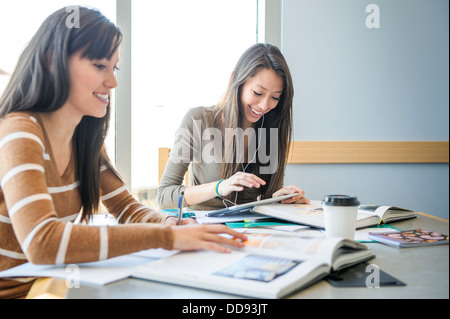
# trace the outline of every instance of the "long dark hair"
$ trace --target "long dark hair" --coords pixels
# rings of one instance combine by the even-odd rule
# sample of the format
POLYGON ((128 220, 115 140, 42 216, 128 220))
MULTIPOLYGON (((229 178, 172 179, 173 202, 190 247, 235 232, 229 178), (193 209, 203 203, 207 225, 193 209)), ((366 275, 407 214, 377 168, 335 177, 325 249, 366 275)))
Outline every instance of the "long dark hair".
MULTIPOLYGON (((69 59, 73 54, 82 51, 81 57, 91 60, 110 59, 119 46, 122 40, 122 33, 116 26, 97 10, 83 7, 64 7, 52 14, 44 21, 19 58, 17 65, 3 94, 0 98, 0 119, 9 113, 18 111, 39 112, 51 112, 57 110, 67 101, 71 87, 69 71, 69 59)), ((112 168, 104 149, 104 140, 108 131, 110 116, 110 105, 108 105, 106 115, 102 118, 84 116, 74 132, 73 145, 76 162, 76 176, 80 183, 79 187, 83 208, 82 220, 85 220, 98 210, 100 194, 99 179, 101 166, 105 165, 112 168)))
MULTIPOLYGON (((227 90, 223 98, 216 107, 214 113, 216 126, 223 128, 244 128, 244 116, 241 100, 241 91, 245 83, 263 69, 273 70, 283 79, 284 89, 276 108, 264 115, 264 123, 262 118, 254 126, 265 129, 268 134, 271 128, 275 128, 278 133, 278 151, 274 159, 271 153, 271 161, 277 161, 277 170, 272 174, 258 174, 259 169, 262 165, 257 161, 253 172, 258 175, 266 181, 266 185, 261 188, 263 198, 271 197, 278 187, 283 184, 286 161, 291 143, 292 127, 293 98, 294 94, 293 83, 288 65, 280 50, 271 44, 258 43, 252 46, 243 53, 236 65, 227 90)), ((236 158, 236 141, 229 139, 224 147, 221 178, 227 179, 241 169, 241 164, 236 161, 232 162, 226 159, 236 158)), ((266 144, 266 150, 270 149, 270 139, 261 142, 266 144)))

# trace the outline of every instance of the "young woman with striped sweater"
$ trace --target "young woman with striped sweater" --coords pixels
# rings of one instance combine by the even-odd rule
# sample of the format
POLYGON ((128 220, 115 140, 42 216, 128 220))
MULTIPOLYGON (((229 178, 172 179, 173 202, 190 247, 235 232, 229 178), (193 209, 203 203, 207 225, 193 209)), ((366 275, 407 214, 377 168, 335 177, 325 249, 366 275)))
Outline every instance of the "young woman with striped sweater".
MULTIPOLYGON (((38 264, 63 264, 96 261, 151 248, 188 250, 207 249, 223 252, 230 252, 224 245, 241 247, 246 237, 221 225, 195 225, 194 221, 186 219, 181 226, 175 226, 174 220, 137 202, 131 195, 122 180, 109 161, 104 148, 104 139, 107 133, 110 114, 109 95, 116 85, 115 73, 122 36, 120 30, 96 10, 78 7, 76 12, 79 26, 67 22, 74 17, 74 12, 65 8, 58 10, 46 19, 24 51, 0 101, 0 271, 19 265, 28 261, 38 264), (81 210, 82 221, 86 221, 97 211, 100 200, 120 224, 116 226, 92 226, 74 223, 81 210), (225 233, 241 240, 234 240, 220 235, 225 233)), ((0 279, 0 298, 19 298, 25 296, 31 285, 33 278, 0 279)))

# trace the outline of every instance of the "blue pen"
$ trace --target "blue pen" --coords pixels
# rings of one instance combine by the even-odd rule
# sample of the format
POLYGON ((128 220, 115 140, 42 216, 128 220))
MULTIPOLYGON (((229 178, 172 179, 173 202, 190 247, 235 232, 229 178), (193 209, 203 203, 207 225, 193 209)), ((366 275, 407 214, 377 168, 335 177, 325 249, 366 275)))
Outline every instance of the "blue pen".
POLYGON ((183 217, 182 211, 183 207, 184 195, 184 191, 182 191, 180 196, 179 198, 179 202, 178 209, 179 207, 178 217, 178 221, 177 225, 181 225, 182 221, 182 215, 183 217))

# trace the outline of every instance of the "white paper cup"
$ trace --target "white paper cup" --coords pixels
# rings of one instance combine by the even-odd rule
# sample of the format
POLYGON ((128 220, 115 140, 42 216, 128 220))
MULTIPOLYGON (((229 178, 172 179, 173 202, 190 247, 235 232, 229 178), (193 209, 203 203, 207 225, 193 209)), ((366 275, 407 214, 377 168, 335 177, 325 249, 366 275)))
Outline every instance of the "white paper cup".
POLYGON ((357 217, 359 202, 356 196, 348 195, 326 195, 322 203, 325 221, 325 231, 327 237, 340 237, 354 239, 357 217))

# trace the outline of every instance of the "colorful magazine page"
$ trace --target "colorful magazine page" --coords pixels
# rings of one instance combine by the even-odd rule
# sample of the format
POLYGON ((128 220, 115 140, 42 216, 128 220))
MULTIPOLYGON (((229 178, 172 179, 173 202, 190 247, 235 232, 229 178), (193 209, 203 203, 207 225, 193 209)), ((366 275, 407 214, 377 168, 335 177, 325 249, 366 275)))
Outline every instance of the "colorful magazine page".
POLYGON ((437 232, 422 230, 424 229, 415 229, 413 230, 408 230, 396 232, 384 233, 369 233, 368 237, 379 242, 398 247, 413 247, 434 245, 443 244, 449 244, 449 236, 437 232))

